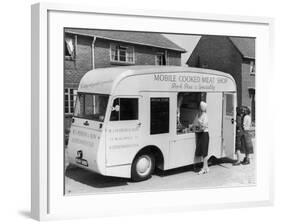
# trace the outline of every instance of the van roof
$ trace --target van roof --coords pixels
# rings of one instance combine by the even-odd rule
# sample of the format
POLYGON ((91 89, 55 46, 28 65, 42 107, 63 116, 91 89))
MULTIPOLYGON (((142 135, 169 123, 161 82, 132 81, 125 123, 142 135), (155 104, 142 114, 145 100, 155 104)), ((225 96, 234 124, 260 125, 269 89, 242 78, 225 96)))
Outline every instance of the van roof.
POLYGON ((230 75, 226 73, 214 70, 198 68, 191 67, 175 66, 161 66, 141 65, 136 66, 120 66, 108 68, 102 68, 94 69, 86 73, 81 80, 79 86, 79 91, 84 92, 91 92, 109 94, 111 93, 113 87, 121 80, 127 77, 135 75, 140 75, 156 73, 178 73, 185 72, 206 74, 220 76, 225 77, 231 79, 235 84, 234 78, 230 75))

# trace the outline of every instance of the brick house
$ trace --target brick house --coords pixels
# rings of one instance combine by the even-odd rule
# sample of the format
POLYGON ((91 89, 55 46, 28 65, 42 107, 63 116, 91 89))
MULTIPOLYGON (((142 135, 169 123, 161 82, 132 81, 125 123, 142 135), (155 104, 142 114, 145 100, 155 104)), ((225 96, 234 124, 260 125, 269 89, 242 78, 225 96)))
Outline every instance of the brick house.
POLYGON ((72 115, 75 98, 75 94, 79 84, 80 80, 85 73, 92 69, 116 66, 133 65, 172 65, 181 66, 181 54, 186 51, 162 35, 157 33, 121 31, 96 30, 84 29, 65 28, 64 43, 64 80, 65 102, 65 114, 72 115))
POLYGON ((193 51, 186 63, 190 66, 197 67, 213 69, 225 72, 231 74, 234 78, 237 85, 237 89, 238 105, 242 105, 247 106, 251 108, 252 114, 252 120, 255 121, 255 39, 253 38, 232 37, 220 36, 202 36, 193 51))

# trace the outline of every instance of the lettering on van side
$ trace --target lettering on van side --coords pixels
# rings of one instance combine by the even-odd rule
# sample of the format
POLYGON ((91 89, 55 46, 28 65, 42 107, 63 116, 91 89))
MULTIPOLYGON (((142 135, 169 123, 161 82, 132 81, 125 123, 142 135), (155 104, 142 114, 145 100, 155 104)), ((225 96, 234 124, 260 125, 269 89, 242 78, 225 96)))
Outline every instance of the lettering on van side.
POLYGON ((125 144, 121 145, 113 145, 109 146, 109 149, 118 149, 125 148, 138 147, 138 144, 125 144))
POLYGON ((217 77, 217 79, 216 79, 218 84, 223 84, 227 83, 228 79, 226 78, 217 77))
POLYGON ((164 75, 166 74, 155 74, 154 76, 154 80, 157 81, 173 82, 176 82, 176 75, 169 75, 171 74, 167 75, 168 74, 164 75))
POLYGON ((136 142, 138 138, 137 130, 138 132, 139 130, 138 126, 137 128, 133 127, 134 128, 112 128, 107 130, 109 134, 108 138, 109 146, 108 146, 110 150, 113 149, 124 149, 137 147, 140 146, 136 142))
POLYGON ((110 137, 110 141, 121 141, 128 140, 126 141, 130 140, 133 140, 135 138, 132 136, 120 136, 122 137, 119 136, 117 137, 110 137))
POLYGON ((139 128, 137 127, 135 128, 123 128, 109 129, 108 130, 109 133, 114 133, 129 132, 135 132, 139 130, 139 128))
POLYGON ((73 139, 72 137, 71 142, 89 147, 93 147, 94 145, 94 144, 93 140, 101 138, 96 134, 91 132, 84 131, 82 130, 72 129, 72 133, 73 139))
POLYGON ((201 90, 215 90, 215 86, 213 85, 199 85, 198 89, 201 90))
POLYGON ((228 78, 224 77, 215 77, 204 75, 183 75, 177 74, 179 75, 173 74, 154 74, 154 81, 171 83, 170 87, 171 89, 186 90, 212 90, 214 91, 219 85, 223 85, 227 83, 228 82, 228 78))
POLYGON ((154 81, 170 82, 174 82, 187 83, 185 82, 192 83, 201 83, 216 84, 214 83, 221 84, 225 84, 228 80, 227 78, 223 77, 217 77, 207 76, 191 75, 185 76, 187 75, 166 74, 154 74, 154 81))
POLYGON ((90 147, 93 147, 94 145, 94 143, 89 141, 77 138, 72 138, 71 142, 72 141, 74 143, 90 147))
POLYGON ((84 89, 93 88, 97 86, 102 85, 109 84, 113 82, 113 80, 107 80, 109 81, 105 81, 93 83, 81 83, 79 87, 80 88, 84 89))
POLYGON ((73 135, 76 136, 82 137, 85 138, 93 139, 97 139, 99 137, 94 133, 88 132, 80 130, 73 129, 72 132, 73 135))

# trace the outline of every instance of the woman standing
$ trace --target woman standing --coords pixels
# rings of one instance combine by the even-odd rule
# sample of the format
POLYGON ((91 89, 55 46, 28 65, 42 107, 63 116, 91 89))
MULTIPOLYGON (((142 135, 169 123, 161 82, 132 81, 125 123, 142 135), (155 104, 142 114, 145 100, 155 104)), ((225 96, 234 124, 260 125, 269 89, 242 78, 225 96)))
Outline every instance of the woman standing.
POLYGON ((206 111, 207 111, 207 103, 206 103, 202 101, 200 103, 200 110, 197 116, 196 117, 193 128, 195 129, 196 135, 196 149, 195 156, 201 157, 203 160, 203 168, 197 173, 200 174, 204 174, 209 172, 208 163, 208 152, 209 142, 208 123, 208 119, 206 111))
POLYGON ((241 163, 242 165, 246 165, 250 164, 250 159, 249 155, 253 153, 253 147, 251 135, 250 133, 251 123, 250 109, 248 107, 247 109, 244 116, 242 120, 243 122, 242 129, 241 148, 241 152, 244 153, 245 153, 245 157, 243 161, 241 163))
POLYGON ((242 139, 242 131, 243 133, 242 126, 243 126, 242 121, 243 115, 244 117, 242 110, 243 112, 243 108, 241 107, 237 107, 236 110, 236 133, 235 148, 235 152, 237 159, 233 164, 235 166, 237 166, 241 164, 240 157, 241 159, 241 155, 242 139))

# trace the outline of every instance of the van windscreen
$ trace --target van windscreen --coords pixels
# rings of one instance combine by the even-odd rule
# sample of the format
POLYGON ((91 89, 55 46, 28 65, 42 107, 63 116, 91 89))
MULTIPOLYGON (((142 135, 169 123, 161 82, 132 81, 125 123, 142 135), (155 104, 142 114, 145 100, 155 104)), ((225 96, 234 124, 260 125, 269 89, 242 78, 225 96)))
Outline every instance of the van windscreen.
POLYGON ((76 100, 74 115, 76 117, 94 120, 102 122, 104 121, 106 109, 107 107, 109 95, 96 94, 82 93, 78 93, 76 100))

